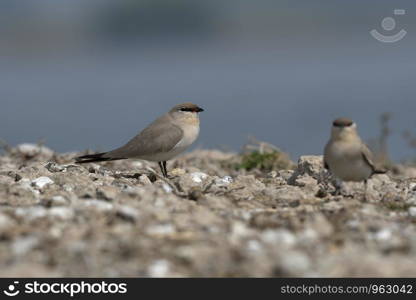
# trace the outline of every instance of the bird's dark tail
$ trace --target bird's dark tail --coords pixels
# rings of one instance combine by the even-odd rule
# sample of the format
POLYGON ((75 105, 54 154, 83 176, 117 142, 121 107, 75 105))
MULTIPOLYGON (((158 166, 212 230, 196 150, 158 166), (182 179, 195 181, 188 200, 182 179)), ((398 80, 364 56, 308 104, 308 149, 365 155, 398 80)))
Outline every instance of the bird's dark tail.
POLYGON ((384 168, 377 168, 379 169, 375 169, 373 172, 373 174, 384 174, 388 172, 388 170, 384 168))
POLYGON ((124 159, 126 158, 118 158, 102 157, 108 152, 104 152, 102 153, 86 155, 75 158, 75 162, 80 164, 85 163, 99 162, 108 161, 119 160, 124 159))

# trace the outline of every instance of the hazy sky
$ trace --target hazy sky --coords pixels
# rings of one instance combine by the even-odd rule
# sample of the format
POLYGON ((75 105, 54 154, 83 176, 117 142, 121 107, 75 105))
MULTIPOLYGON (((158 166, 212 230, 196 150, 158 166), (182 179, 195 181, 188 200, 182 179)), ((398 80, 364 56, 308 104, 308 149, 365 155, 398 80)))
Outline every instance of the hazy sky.
POLYGON ((408 148, 401 135, 406 128, 416 133, 415 66, 415 1, 367 1, 318 1, 261 1, 254 5, 252 1, 227 1, 202 9, 188 6, 187 1, 182 1, 183 9, 165 9, 162 0, 162 8, 139 8, 134 14, 169 16, 163 20, 151 20, 136 24, 135 15, 129 16, 122 10, 112 13, 83 10, 81 1, 67 2, 62 6, 52 4, 45 10, 36 5, 8 7, 6 2, 1 2, 0 14, 13 11, 22 18, 3 18, 0 33, 0 74, 1 78, 0 101, 0 137, 12 144, 46 139, 46 144, 59 151, 82 150, 86 148, 110 149, 126 141, 156 117, 178 102, 192 101, 207 109, 202 115, 202 130, 197 145, 204 147, 226 146, 238 151, 250 135, 274 144, 291 153, 295 160, 299 154, 319 154, 327 139, 332 118, 347 116, 356 120, 363 138, 367 140, 379 136, 379 116, 384 112, 392 112, 392 135, 389 146, 394 159, 414 157, 416 150, 408 148), (368 32, 373 29, 390 36, 404 29, 408 34, 397 43, 383 43, 376 40, 368 32), (382 28, 381 21, 387 17, 394 17, 396 27, 389 31, 382 28), (405 15, 393 15, 396 8, 406 9, 405 15))

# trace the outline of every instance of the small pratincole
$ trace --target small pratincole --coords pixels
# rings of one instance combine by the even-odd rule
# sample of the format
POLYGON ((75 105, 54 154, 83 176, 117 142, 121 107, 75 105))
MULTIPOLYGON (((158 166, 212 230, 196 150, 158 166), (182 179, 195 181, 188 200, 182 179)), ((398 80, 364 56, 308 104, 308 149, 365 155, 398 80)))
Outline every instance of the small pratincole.
POLYGON ((197 105, 190 103, 183 103, 173 107, 170 111, 157 119, 133 138, 125 145, 112 151, 101 153, 81 156, 75 159, 77 163, 85 163, 107 161, 126 159, 140 159, 158 162, 163 176, 168 177, 166 165, 167 161, 175 157, 187 149, 198 137, 200 128, 199 112, 205 111, 197 105))
POLYGON ((339 118, 334 120, 331 132, 331 136, 324 150, 324 166, 336 177, 343 181, 352 181, 359 182, 364 181, 367 187, 367 181, 373 174, 382 173, 386 173, 387 170, 377 169, 373 161, 373 156, 371 152, 368 148, 362 141, 357 132, 357 125, 351 120, 347 118, 339 118))

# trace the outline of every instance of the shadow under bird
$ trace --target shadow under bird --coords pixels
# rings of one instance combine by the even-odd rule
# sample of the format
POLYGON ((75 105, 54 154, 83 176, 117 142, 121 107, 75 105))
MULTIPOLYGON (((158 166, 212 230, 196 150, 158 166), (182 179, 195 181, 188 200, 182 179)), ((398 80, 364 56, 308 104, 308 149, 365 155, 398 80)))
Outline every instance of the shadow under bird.
MULTIPOLYGON (((367 187, 367 181, 372 175, 385 173, 387 171, 376 167, 373 161, 373 156, 371 152, 368 148, 362 141, 357 131, 357 124, 348 118, 339 118, 333 121, 330 138, 324 149, 324 166, 336 177, 343 181, 350 181, 359 182, 363 181, 367 187)), ((339 186, 336 190, 339 191, 339 186)))
POLYGON ((197 139, 200 129, 199 113, 205 110, 192 103, 183 103, 175 106, 168 112, 157 119, 133 138, 125 145, 112 151, 101 153, 81 156, 76 158, 76 163, 87 163, 118 160, 125 159, 139 159, 158 162, 162 173, 164 177, 168 176, 166 165, 167 161, 175 157, 184 151, 197 139))

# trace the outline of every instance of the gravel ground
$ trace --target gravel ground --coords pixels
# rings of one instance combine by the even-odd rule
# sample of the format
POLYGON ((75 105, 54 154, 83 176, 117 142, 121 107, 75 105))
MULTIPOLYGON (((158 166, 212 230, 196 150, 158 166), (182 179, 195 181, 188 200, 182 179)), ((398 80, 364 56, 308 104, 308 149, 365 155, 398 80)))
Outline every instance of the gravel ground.
POLYGON ((332 276, 416 276, 416 168, 396 166, 394 173, 373 176, 365 193, 363 183, 344 184, 344 196, 334 196, 332 181, 322 166, 322 156, 304 156, 291 168, 270 171, 235 169, 235 163, 241 161, 241 155, 211 150, 195 150, 167 164, 172 178, 169 182, 156 177, 149 168, 157 168, 156 164, 140 161, 120 161, 97 164, 75 165, 72 158, 83 153, 55 153, 46 147, 26 144, 7 150, 0 158, 0 277, 20 276, 129 277, 207 277, 332 276))

